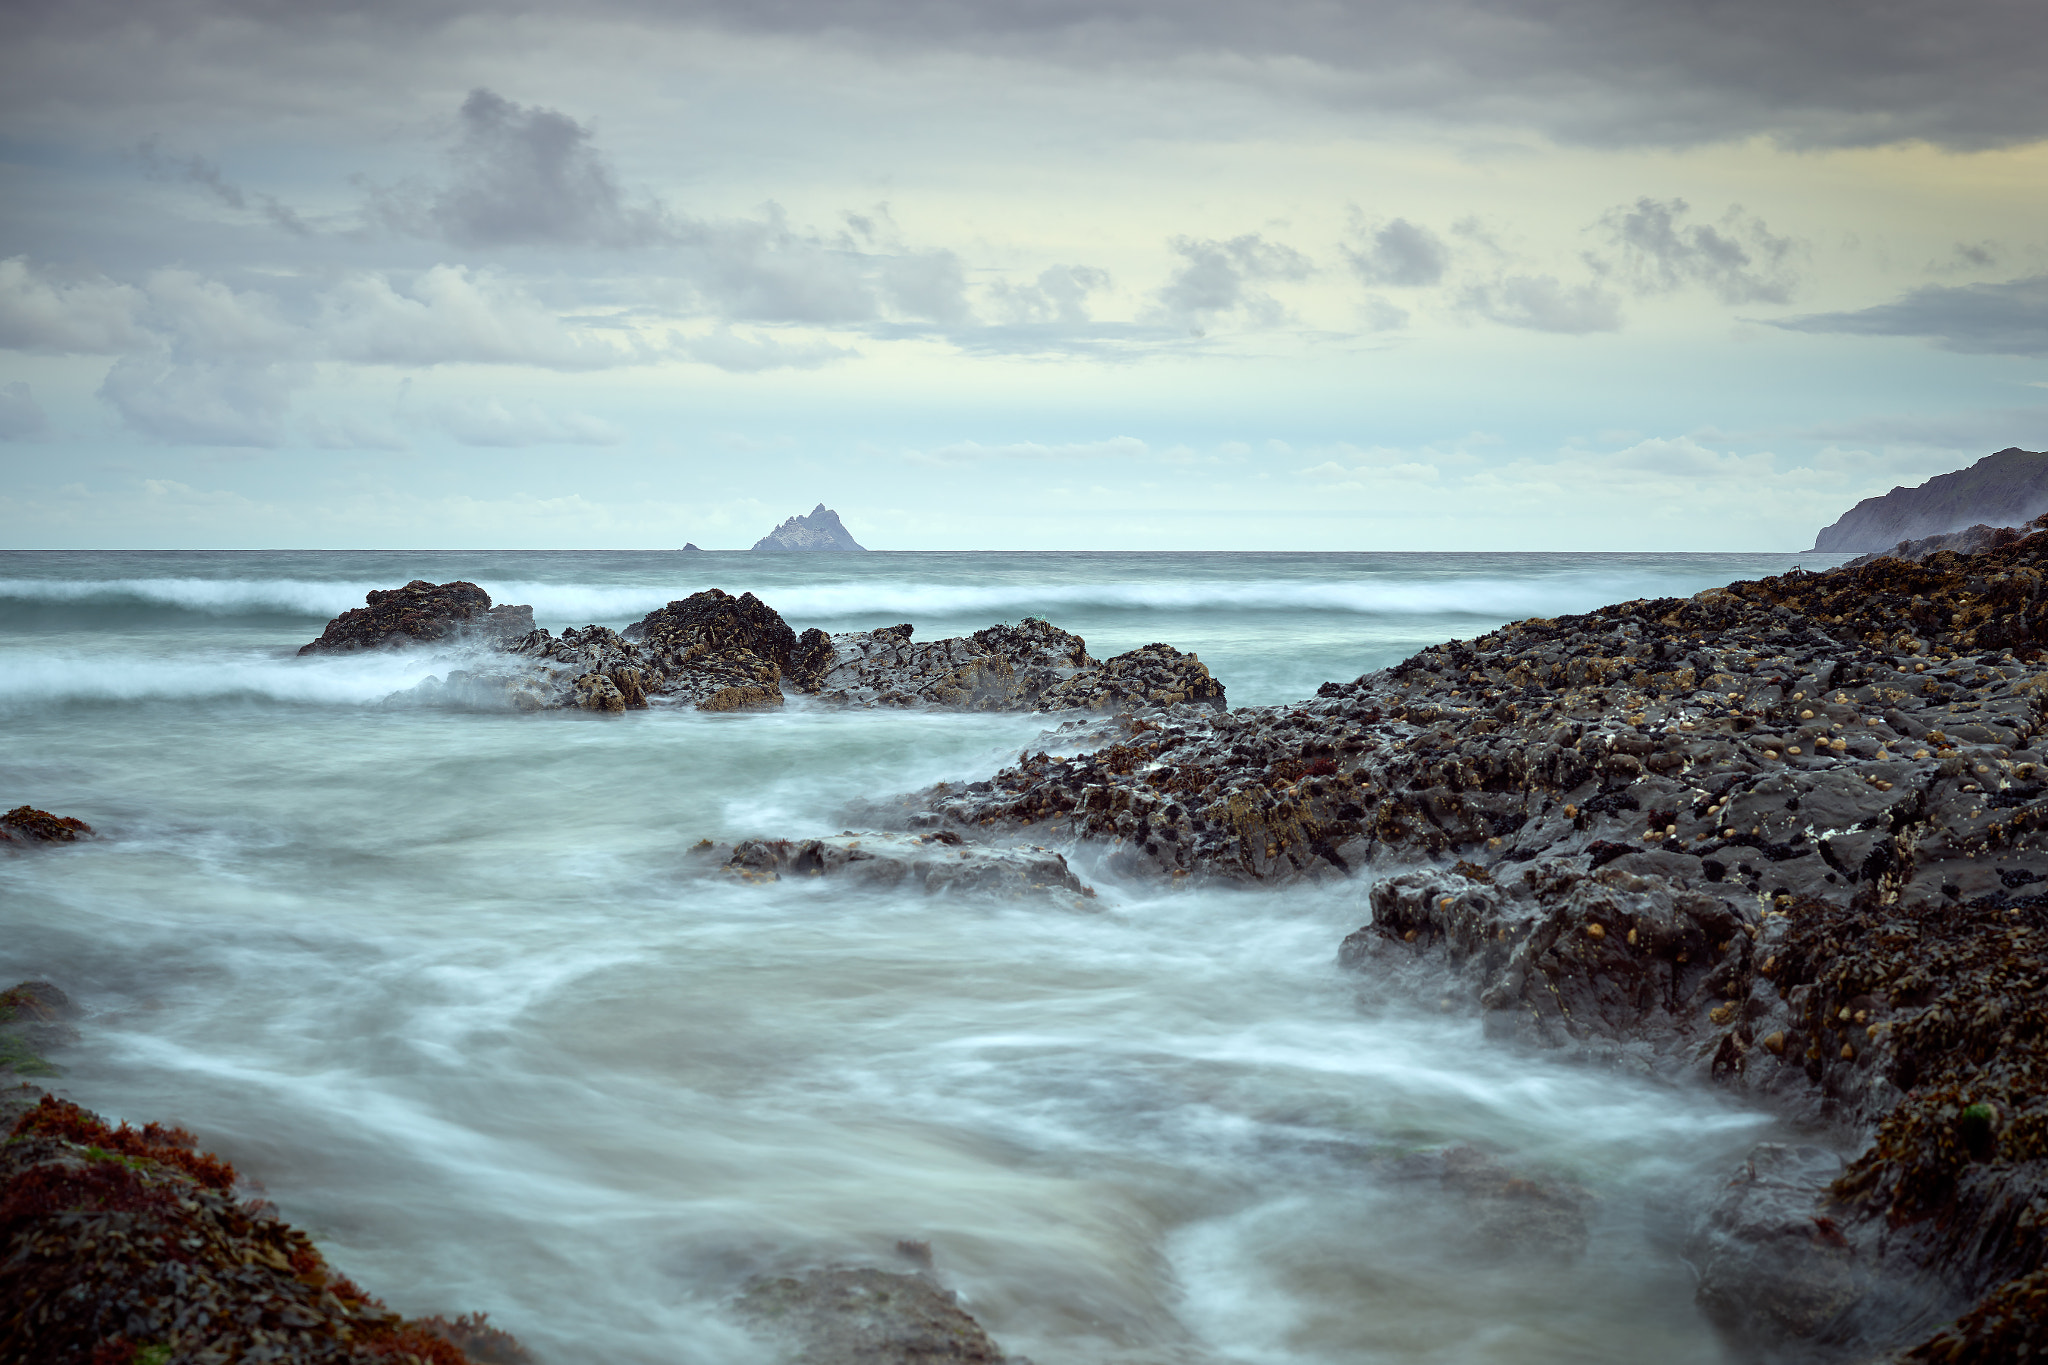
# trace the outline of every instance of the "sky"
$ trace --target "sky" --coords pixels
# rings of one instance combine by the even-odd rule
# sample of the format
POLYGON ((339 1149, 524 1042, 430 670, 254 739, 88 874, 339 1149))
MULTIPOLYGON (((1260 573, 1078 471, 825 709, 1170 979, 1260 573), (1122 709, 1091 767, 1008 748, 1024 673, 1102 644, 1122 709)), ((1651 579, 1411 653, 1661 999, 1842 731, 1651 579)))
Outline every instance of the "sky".
POLYGON ((823 501, 872 549, 1797 550, 1856 501, 2048 436, 2048 18, 2024 0, 1797 4, 1776 0, 746 0, 356 0, 0 0, 0 547, 741 547, 823 501))

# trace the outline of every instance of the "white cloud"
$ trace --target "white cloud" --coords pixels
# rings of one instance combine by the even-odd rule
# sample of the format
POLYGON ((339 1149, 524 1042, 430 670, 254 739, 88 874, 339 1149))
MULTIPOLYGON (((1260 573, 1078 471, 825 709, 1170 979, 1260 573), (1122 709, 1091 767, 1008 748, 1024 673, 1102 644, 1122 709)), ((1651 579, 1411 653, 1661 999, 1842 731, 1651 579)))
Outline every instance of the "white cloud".
POLYGON ((1131 437, 1118 437, 1099 441, 1057 444, 1025 442, 991 445, 970 441, 956 443, 930 451, 905 451, 904 458, 911 463, 932 466, 951 466, 1008 462, 1030 463, 1132 459, 1148 455, 1151 449, 1144 441, 1131 437))
POLYGON ((1462 307, 1503 325, 1531 330, 1576 335, 1618 330, 1622 324, 1619 296, 1591 282, 1567 286, 1551 275, 1514 274, 1467 288, 1461 300, 1462 307))
POLYGON ((0 349, 64 353, 116 353, 137 343, 141 336, 136 319, 146 300, 139 289, 101 277, 71 282, 60 281, 31 266, 24 255, 0 260, 0 349))

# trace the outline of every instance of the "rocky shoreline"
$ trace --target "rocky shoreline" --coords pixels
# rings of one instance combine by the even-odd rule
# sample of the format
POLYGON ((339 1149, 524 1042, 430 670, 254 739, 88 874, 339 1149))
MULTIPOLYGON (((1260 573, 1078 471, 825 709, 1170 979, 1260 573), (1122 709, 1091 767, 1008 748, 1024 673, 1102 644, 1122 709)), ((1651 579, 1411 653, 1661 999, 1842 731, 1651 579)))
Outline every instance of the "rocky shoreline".
POLYGON ((1448 643, 1298 704, 1205 714, 1182 709, 1128 714, 1113 742, 1067 759, 1032 753, 988 781, 925 791, 897 808, 902 825, 987 840, 1096 841, 1124 877, 1269 885, 1373 871, 1372 921, 1342 944, 1341 961, 1439 1001, 1446 980, 1500 1039, 1639 1071, 1704 1077, 1863 1144, 1846 1169, 1819 1150, 1759 1149, 1684 1233, 1704 1309, 1746 1351, 1789 1358, 2008 1361, 2048 1346, 2048 753, 2031 746, 2048 721, 2048 534, 2028 534, 1968 556, 1951 551, 1732 585, 1687 599, 1642 600, 1448 643))
MULTIPOLYGON (((1916 1362, 2018 1361, 2048 1343, 2048 742, 2048 542, 2030 527, 1807 573, 1502 627, 1283 706, 1223 709, 1223 688, 1194 657, 1157 644, 1099 663, 1079 638, 1039 620, 916 645, 909 625, 835 635, 794 629, 751 595, 693 594, 627 628, 510 635, 493 624, 517 615, 466 584, 408 584, 339 633, 341 649, 459 638, 470 630, 502 661, 435 685, 529 708, 754 710, 799 694, 823 705, 1081 713, 989 780, 942 785, 869 808, 877 833, 699 846, 705 870, 752 881, 822 875, 936 894, 1032 895, 1084 908, 1090 896, 1063 856, 1085 845, 1113 876, 1183 885, 1277 886, 1370 873, 1371 922, 1333 948, 1373 991, 1479 1013, 1497 1040, 1641 1073, 1714 1083, 1833 1134, 1851 1161, 1821 1147, 1762 1146, 1673 1223, 1675 1247, 1699 1273, 1699 1305, 1746 1358, 1916 1362)), ((816 1280, 819 1302, 853 1302, 875 1288, 841 1267, 816 1280)), ((986 1338, 959 1337, 959 1359, 987 1358, 986 1338)), ((761 1297, 787 1311, 804 1280, 761 1297)), ((906 1292, 927 1325, 951 1317, 906 1292)), ((19 810, 24 833, 56 818, 19 810)))

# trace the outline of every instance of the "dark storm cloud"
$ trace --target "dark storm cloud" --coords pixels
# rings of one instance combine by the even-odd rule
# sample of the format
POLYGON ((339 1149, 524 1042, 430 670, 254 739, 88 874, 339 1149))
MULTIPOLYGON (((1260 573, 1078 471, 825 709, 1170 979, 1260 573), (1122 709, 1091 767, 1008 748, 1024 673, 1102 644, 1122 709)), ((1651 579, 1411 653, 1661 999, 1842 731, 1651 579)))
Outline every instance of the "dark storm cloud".
POLYGON ((1384 225, 1362 234, 1359 244, 1344 246, 1345 255, 1360 278, 1370 284, 1411 287, 1437 284, 1442 278, 1451 255, 1445 243, 1432 231, 1399 217, 1384 225))
MULTIPOLYGON (((1599 145, 1686 145, 1766 134, 1800 146, 1871 145, 1921 139, 1957 149, 2004 145, 2048 136, 2048 26, 2033 0, 1967 0, 1941 5, 1855 0, 1825 5, 1746 0, 1676 5, 1657 0, 1275 0, 1255 6, 1231 0, 594 0, 574 13, 640 22, 656 60, 662 33, 684 42, 693 28, 788 35, 888 56, 953 51, 1123 72, 1144 67, 1239 81, 1373 113, 1450 122, 1522 125, 1566 141, 1599 145)), ((548 14, 526 0, 335 0, 303 8, 246 0, 16 0, 8 64, 9 103, 140 97, 134 90, 290 70, 296 54, 375 54, 378 61, 473 42, 478 22, 549 23, 548 14), (196 49, 234 53, 240 69, 199 57, 196 49), (100 91, 77 88, 80 73, 106 84, 100 91)))
POLYGON ((1763 222, 1734 205, 1716 224, 1686 223, 1691 208, 1683 198, 1660 201, 1644 196, 1632 205, 1612 209, 1601 221, 1614 255, 1594 258, 1597 266, 1640 293, 1668 292, 1689 284, 1701 285, 1726 304, 1789 302, 1796 276, 1794 266, 1799 245, 1788 237, 1772 234, 1763 222))
POLYGON ((1890 303, 1854 311, 1808 315, 1773 323, 1789 330, 1816 333, 1925 338, 1943 349, 1967 354, 2048 355, 2048 274, 1997 282, 1956 286, 1930 285, 1918 288, 1890 303))

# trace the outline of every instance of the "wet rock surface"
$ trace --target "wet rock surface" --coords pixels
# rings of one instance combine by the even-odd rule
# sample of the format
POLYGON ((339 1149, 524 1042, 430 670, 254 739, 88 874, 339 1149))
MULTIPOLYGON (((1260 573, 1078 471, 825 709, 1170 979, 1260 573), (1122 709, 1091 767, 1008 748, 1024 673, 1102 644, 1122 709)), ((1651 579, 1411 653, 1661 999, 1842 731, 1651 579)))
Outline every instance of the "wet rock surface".
POLYGON ((942 1362, 994 1365, 1010 1360, 956 1299, 928 1275, 885 1271, 872 1268, 840 1267, 813 1271, 798 1277, 760 1277, 749 1284, 737 1302, 738 1313, 787 1345, 793 1365, 938 1365, 942 1362))
POLYGON ((489 641, 518 639, 534 629, 530 605, 493 606, 489 594, 472 582, 458 581, 438 585, 415 579, 401 588, 369 592, 366 607, 349 610, 331 621, 320 637, 298 649, 300 655, 398 647, 470 636, 489 641))
POLYGON ((753 839, 730 845, 704 841, 693 851, 699 864, 746 881, 827 877, 844 886, 878 890, 915 889, 927 895, 977 895, 1007 898, 1045 895, 1074 908, 1085 908, 1096 893, 1077 878, 1060 852, 1038 846, 996 847, 969 843, 948 830, 932 834, 866 833, 802 840, 753 839))
POLYGON ((74 817, 59 816, 27 805, 20 805, 0 816, 0 847, 20 848, 58 843, 70 843, 94 837, 95 832, 90 825, 74 817))
POLYGON ((1616 606, 1449 643, 1295 705, 1225 712, 1130 711, 1110 743, 1066 758, 1034 753, 985 782, 935 788, 906 802, 906 824, 987 839, 1099 840, 1122 875, 1277 884, 1375 869, 1372 922, 1342 945, 1341 960, 1441 997, 1445 971, 1495 1036, 1641 1072, 1706 1075, 1864 1145, 1803 1216, 1824 1218, 1857 1261, 1839 1304, 1817 1269, 1804 1307, 1723 1299, 1770 1348, 1866 1353, 1908 1345, 1973 1303, 2004 1302, 2048 1257, 2048 756, 2033 746, 2048 716, 2048 535, 1966 556, 1949 551, 1616 606))
POLYGON ((238 1197, 237 1175, 229 1164, 198 1150, 191 1133, 158 1125, 113 1127, 72 1103, 15 1086, 3 1092, 9 1137, 0 1146, 0 1359, 56 1365, 123 1365, 175 1361, 316 1362, 322 1365, 366 1365, 407 1360, 441 1365, 531 1365, 520 1344, 479 1317, 404 1319, 330 1267, 305 1234, 278 1219, 263 1201, 238 1197))
MULTIPOLYGON (((774 609, 748 593, 735 597, 711 588, 666 605, 620 632, 596 625, 554 633, 532 627, 528 608, 497 608, 484 613, 527 611, 520 634, 501 633, 495 625, 473 637, 491 648, 474 664, 393 695, 387 703, 495 710, 629 711, 660 701, 715 712, 775 709, 793 693, 849 708, 890 707, 980 712, 1081 710, 1108 713, 1133 707, 1224 706, 1224 688, 1195 656, 1156 642, 1103 662, 1088 655, 1082 638, 1037 618, 989 627, 968 636, 917 643, 912 624, 832 634, 813 628, 799 636, 774 609)), ((371 593, 373 607, 336 618, 323 637, 300 653, 456 639, 490 599, 472 584, 415 584, 391 593, 371 593), (351 618, 384 611, 375 627, 351 618)))
MULTIPOLYGON (((61 1070, 48 1055, 76 1042, 79 1036, 73 1023, 78 1011, 65 993, 48 981, 27 981, 0 992, 0 1085, 14 1085, 22 1078, 38 1079, 61 1075, 61 1070)), ((11 1091, 14 1103, 0 1096, 0 1129, 12 1124, 20 1108, 33 1103, 36 1091, 11 1091)))

